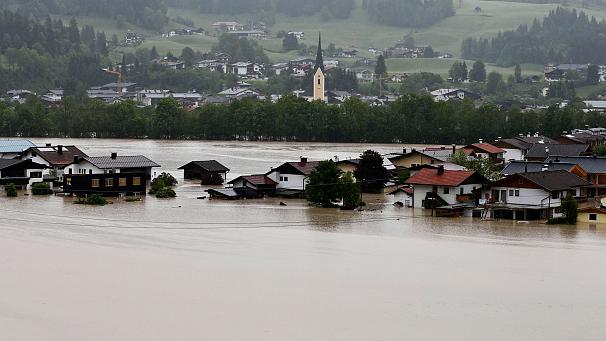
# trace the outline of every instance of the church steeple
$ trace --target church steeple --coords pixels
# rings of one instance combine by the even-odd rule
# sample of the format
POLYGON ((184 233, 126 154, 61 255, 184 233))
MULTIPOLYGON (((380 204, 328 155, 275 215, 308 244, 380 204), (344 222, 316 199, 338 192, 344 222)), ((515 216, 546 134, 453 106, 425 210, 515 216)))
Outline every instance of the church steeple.
POLYGON ((322 70, 322 72, 325 72, 324 68, 323 55, 321 40, 321 33, 319 33, 318 47, 317 51, 316 62, 314 67, 314 71, 318 69, 318 68, 322 70))

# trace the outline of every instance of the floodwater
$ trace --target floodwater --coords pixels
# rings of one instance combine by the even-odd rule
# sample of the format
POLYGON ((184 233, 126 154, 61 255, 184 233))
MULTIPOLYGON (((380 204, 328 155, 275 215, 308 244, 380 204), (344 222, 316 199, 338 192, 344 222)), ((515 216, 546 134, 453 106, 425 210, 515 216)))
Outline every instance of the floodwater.
MULTIPOLYGON (((123 154, 145 154, 154 160, 181 179, 177 199, 161 200, 150 197, 141 202, 129 203, 118 201, 104 207, 88 207, 72 204, 70 198, 21 196, 10 200, 0 196, 0 340, 572 340, 605 340, 606 336, 606 226, 584 224, 575 228, 504 222, 425 217, 424 211, 393 207, 390 197, 365 196, 369 206, 363 213, 309 208, 303 201, 291 200, 281 207, 278 200, 219 201, 197 200, 206 193, 194 182, 184 182, 176 168, 191 160, 217 159, 232 169, 230 179, 241 174, 264 172, 284 161, 306 156, 310 158, 354 157, 369 146, 358 145, 219 142, 180 142, 109 140, 63 140, 63 144, 76 144, 90 155, 123 154)), ((398 151, 400 146, 382 145, 369 147, 384 152, 398 151)), ((61 141, 54 140, 34 140, 38 143, 61 141)))

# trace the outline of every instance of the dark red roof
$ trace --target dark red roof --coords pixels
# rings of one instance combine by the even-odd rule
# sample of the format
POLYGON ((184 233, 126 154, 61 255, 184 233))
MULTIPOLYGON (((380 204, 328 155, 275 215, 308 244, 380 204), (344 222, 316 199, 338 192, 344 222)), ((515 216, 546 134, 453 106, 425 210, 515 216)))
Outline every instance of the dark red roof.
POLYGON ((407 184, 418 185, 425 185, 448 186, 454 187, 458 186, 474 175, 475 171, 464 171, 444 170, 442 175, 438 175, 438 169, 430 169, 426 168, 421 170, 406 181, 407 184))
POLYGON ((477 149, 479 149, 487 153, 492 154, 498 154, 506 152, 502 149, 491 144, 487 143, 475 143, 467 147, 473 147, 477 149))
POLYGON ((251 175, 241 176, 229 182, 229 183, 233 183, 239 180, 239 179, 243 179, 248 182, 256 186, 263 185, 277 185, 277 182, 276 182, 270 178, 263 174, 258 174, 256 175, 251 175))
POLYGON ((66 166, 71 164, 74 160, 74 156, 78 156, 79 158, 83 158, 89 156, 83 152, 75 146, 71 145, 65 146, 53 146, 37 147, 33 147, 29 149, 34 152, 49 163, 54 166, 66 166))
POLYGON ((313 170, 319 165, 319 161, 307 161, 305 162, 288 162, 283 164, 275 169, 273 169, 269 172, 267 174, 277 171, 283 174, 298 174, 306 176, 310 175, 313 170))

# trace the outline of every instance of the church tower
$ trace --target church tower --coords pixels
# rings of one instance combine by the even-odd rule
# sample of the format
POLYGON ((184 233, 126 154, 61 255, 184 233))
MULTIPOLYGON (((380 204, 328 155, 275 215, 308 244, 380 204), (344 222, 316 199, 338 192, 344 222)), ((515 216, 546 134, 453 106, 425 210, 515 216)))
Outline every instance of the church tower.
POLYGON ((314 67, 314 73, 313 100, 319 100, 324 101, 326 100, 325 95, 325 72, 324 68, 323 55, 321 41, 321 32, 319 35, 318 47, 315 66, 314 67))

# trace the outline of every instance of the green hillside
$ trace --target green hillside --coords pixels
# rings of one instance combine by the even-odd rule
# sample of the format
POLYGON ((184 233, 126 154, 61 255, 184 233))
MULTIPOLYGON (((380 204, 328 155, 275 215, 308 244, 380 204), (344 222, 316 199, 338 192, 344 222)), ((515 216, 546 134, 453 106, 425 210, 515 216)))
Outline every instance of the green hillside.
MULTIPOLYGON (((512 29, 523 23, 531 23, 534 18, 541 18, 550 10, 556 8, 556 4, 529 4, 513 2, 470 0, 455 0, 456 15, 428 28, 403 28, 375 25, 368 19, 360 5, 353 13, 351 18, 345 20, 333 19, 325 22, 320 15, 308 17, 289 17, 282 15, 276 15, 276 24, 270 28, 273 35, 282 30, 305 31, 307 36, 301 43, 315 45, 316 33, 321 31, 325 44, 334 43, 338 47, 358 50, 362 56, 375 58, 367 52, 369 47, 385 48, 391 46, 405 35, 412 34, 418 45, 432 45, 434 50, 460 56, 460 48, 462 40, 468 37, 489 37, 501 31, 512 29)), ((204 14, 188 10, 170 8, 168 14, 170 18, 180 17, 192 20, 195 24, 207 30, 211 35, 164 38, 158 33, 131 26, 120 29, 116 28, 113 20, 83 17, 77 17, 80 23, 92 25, 111 34, 115 33, 121 36, 128 28, 146 36, 146 42, 141 46, 149 48, 155 45, 160 53, 172 52, 177 55, 186 46, 205 52, 210 50, 216 41, 211 25, 214 21, 234 20, 245 23, 255 19, 248 15, 233 16, 204 14)), ((445 74, 454 60, 428 60, 388 59, 389 72, 405 72, 426 71, 445 74)), ((260 41, 272 62, 281 62, 297 57, 297 52, 281 53, 281 39, 272 38, 260 41)), ((589 14, 601 19, 606 18, 606 10, 583 9, 589 14)), ((540 73, 541 67, 537 65, 524 67, 528 73, 540 73)), ((488 69, 510 74, 513 70, 494 67, 489 65, 488 69)), ((168 28, 183 27, 171 21, 168 28)), ((343 60, 346 65, 352 60, 343 60)))

